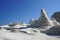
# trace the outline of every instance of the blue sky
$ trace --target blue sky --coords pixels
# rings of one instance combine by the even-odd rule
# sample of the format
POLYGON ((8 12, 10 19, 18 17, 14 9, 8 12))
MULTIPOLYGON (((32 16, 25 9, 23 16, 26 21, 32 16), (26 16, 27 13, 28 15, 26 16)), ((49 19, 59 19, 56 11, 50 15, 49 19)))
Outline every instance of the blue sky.
POLYGON ((12 22, 23 22, 28 23, 30 19, 31 18, 38 19, 40 15, 40 12, 41 8, 44 8, 46 11, 49 18, 50 18, 53 13, 57 11, 60 11, 60 0, 0 0, 0 25, 4 24, 8 24, 12 22))

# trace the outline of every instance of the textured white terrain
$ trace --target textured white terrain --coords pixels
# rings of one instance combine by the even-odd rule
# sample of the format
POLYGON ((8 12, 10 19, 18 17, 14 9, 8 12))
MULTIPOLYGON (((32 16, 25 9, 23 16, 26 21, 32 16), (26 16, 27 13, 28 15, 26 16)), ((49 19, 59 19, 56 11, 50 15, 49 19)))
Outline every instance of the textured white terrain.
MULTIPOLYGON (((28 29, 31 30, 30 33, 26 32, 28 33, 18 32, 11 32, 7 30, 3 29, 1 29, 0 32, 0 40, 60 40, 60 38, 52 36, 49 36, 38 31, 39 32, 34 32, 34 31, 30 29, 28 29), (32 31, 33 31, 33 32, 32 33, 32 31)), ((28 30, 27 30, 27 31, 28 31, 28 30)))

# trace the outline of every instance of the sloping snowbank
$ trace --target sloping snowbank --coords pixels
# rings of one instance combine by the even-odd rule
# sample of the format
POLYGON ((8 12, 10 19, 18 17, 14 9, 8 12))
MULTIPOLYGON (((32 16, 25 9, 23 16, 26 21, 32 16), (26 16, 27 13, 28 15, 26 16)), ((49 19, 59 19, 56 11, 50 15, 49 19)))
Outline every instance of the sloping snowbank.
MULTIPOLYGON (((60 40, 59 38, 49 36, 39 32, 34 33, 36 32, 32 33, 35 35, 30 35, 25 33, 19 32, 12 32, 8 31, 5 29, 1 29, 0 32, 0 40, 60 40)), ((30 32, 31 32, 31 31, 30 30, 30 32)))

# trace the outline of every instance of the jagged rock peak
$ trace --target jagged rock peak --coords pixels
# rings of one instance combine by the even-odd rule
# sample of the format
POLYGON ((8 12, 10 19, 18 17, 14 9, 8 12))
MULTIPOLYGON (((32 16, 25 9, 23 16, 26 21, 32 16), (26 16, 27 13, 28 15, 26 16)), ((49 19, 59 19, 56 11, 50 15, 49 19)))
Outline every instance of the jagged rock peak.
POLYGON ((46 13, 45 9, 42 8, 41 10, 41 14, 38 20, 38 23, 41 25, 45 25, 43 26, 47 25, 45 26, 52 25, 51 22, 51 21, 48 17, 46 13))
POLYGON ((45 16, 46 14, 45 8, 44 10, 42 7, 41 11, 40 15, 41 13, 41 16, 45 16))
POLYGON ((45 10, 42 8, 40 12, 41 15, 40 15, 39 19, 34 21, 34 20, 33 20, 30 22, 35 21, 33 22, 31 26, 33 27, 40 28, 49 28, 47 27, 52 25, 51 21, 48 17, 45 10))

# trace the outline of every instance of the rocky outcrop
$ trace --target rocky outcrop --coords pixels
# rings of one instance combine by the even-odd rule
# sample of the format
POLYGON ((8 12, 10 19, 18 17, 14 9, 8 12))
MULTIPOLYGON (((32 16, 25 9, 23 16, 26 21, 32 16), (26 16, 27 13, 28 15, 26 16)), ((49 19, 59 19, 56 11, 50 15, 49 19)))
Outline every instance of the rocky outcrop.
POLYGON ((48 18, 46 13, 44 9, 41 9, 41 14, 38 20, 35 20, 31 25, 31 27, 42 28, 47 28, 47 27, 52 25, 51 20, 48 18))
POLYGON ((53 26, 52 26, 48 29, 40 32, 50 35, 60 35, 60 12, 55 12, 51 17, 51 19, 50 19, 53 26))
POLYGON ((38 20, 37 20, 39 25, 42 26, 51 26, 51 24, 52 26, 51 21, 48 17, 45 10, 43 9, 41 9, 41 14, 38 20))
POLYGON ((49 35, 60 35, 60 22, 59 18, 60 18, 59 12, 54 13, 51 18, 52 19, 49 19, 44 9, 41 9, 41 14, 38 20, 31 20, 31 27, 42 28, 42 30, 40 29, 41 32, 49 35))
MULTIPOLYGON (((51 17, 50 22, 51 20, 52 27, 51 25, 49 29, 48 27, 48 29, 43 31, 42 29, 41 32, 49 35, 60 35, 60 12, 55 12, 51 17)), ((46 23, 46 22, 45 21, 45 23, 46 23)))
POLYGON ((51 20, 53 18, 58 22, 60 23, 60 12, 56 12, 51 16, 51 20))

